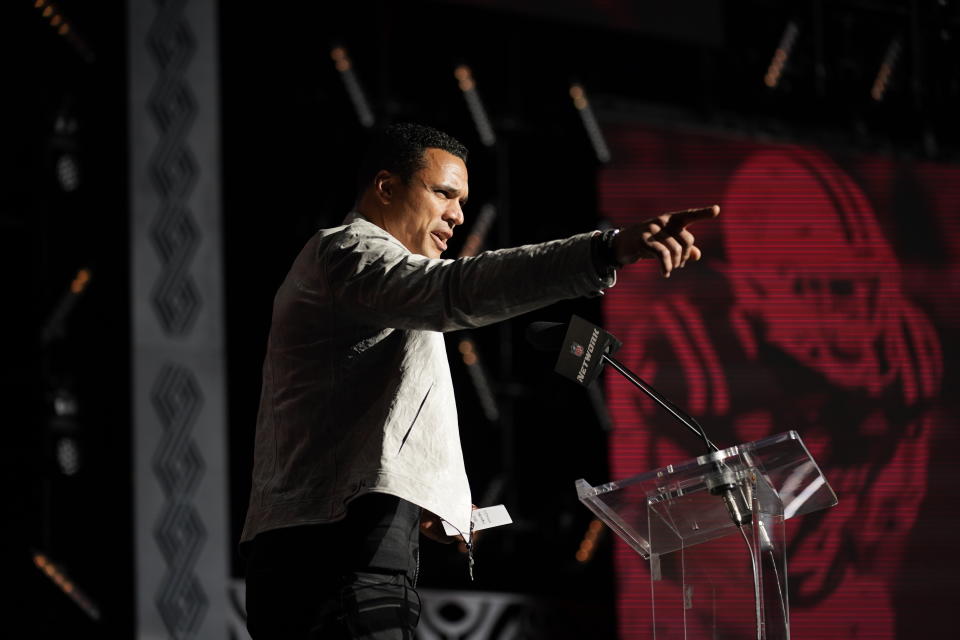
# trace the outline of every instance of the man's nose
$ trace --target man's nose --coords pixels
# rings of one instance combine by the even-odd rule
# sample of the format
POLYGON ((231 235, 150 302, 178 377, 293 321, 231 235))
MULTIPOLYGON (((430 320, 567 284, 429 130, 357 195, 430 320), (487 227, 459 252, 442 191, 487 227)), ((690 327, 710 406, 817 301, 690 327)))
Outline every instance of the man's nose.
POLYGON ((461 204, 457 201, 454 201, 447 209, 444 214, 443 219, 449 223, 451 227, 462 225, 464 222, 464 216, 461 204))

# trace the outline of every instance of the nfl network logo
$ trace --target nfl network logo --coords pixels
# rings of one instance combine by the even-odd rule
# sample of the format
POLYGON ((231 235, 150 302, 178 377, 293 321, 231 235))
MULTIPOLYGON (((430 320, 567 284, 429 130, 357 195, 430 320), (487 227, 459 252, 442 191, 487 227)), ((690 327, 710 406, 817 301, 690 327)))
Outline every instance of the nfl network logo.
POLYGON ((584 352, 583 346, 576 342, 571 342, 570 346, 569 344, 570 353, 578 358, 583 356, 584 352))

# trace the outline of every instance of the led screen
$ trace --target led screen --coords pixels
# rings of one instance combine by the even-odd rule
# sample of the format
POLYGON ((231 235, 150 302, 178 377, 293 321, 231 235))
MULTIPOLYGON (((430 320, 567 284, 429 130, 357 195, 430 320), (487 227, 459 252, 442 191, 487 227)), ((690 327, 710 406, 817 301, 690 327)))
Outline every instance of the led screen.
MULTIPOLYGON (((607 132, 615 158, 600 177, 601 211, 619 227, 671 210, 721 204, 720 218, 692 226, 705 257, 664 280, 652 264, 621 270, 619 284, 604 297, 606 327, 625 344, 618 356, 625 364, 699 419, 721 448, 789 430, 797 430, 840 498, 836 508, 787 522, 792 631, 795 638, 916 638, 917 625, 936 625, 934 611, 948 602, 935 581, 950 579, 936 558, 951 556, 951 500, 930 493, 930 485, 952 487, 958 475, 943 447, 952 443, 956 401, 945 392, 951 379, 949 351, 956 344, 960 282, 960 167, 887 157, 824 151, 813 147, 767 143, 625 125, 607 132)), ((618 479, 703 454, 702 443, 611 371, 605 372, 605 386, 615 424, 610 440, 611 474, 618 479)), ((621 638, 648 638, 652 632, 648 564, 618 540, 616 558, 621 638)), ((711 627, 711 637, 735 637, 743 631, 721 614, 702 625, 711 627)))

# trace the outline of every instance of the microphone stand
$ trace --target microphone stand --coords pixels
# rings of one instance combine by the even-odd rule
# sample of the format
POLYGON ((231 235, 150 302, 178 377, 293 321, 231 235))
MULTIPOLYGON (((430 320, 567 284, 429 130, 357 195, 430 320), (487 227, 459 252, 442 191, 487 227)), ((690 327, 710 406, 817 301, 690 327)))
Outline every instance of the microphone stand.
POLYGON ((626 379, 643 392, 704 441, 709 451, 714 452, 719 451, 718 447, 708 438, 702 426, 691 416, 680 409, 651 386, 613 357, 603 353, 602 360, 608 363, 626 379))
MULTIPOLYGON (((751 562, 754 581, 754 593, 757 637, 762 639, 762 618, 760 602, 760 592, 759 570, 752 546, 743 526, 751 522, 752 514, 733 471, 720 459, 713 463, 717 473, 716 477, 706 479, 706 484, 711 494, 721 496, 733 521, 746 544, 751 562)), ((675 405, 650 385, 609 354, 603 353, 601 357, 603 362, 609 363, 616 371, 674 417, 678 421, 696 434, 704 443, 710 453, 718 452, 719 448, 711 441, 698 421, 675 405)), ((780 602, 783 614, 787 615, 786 605, 781 591, 780 602)), ((771 544, 768 537, 766 545, 772 556, 771 544)), ((775 579, 780 590, 779 576, 775 574, 775 579)), ((760 545, 762 550, 764 546, 762 541, 760 545)), ((773 566, 776 573, 776 561, 773 566)), ((762 522, 760 532, 763 533, 762 522)))
MULTIPOLYGON (((682 410, 612 356, 605 353, 601 356, 603 361, 608 363, 630 382, 663 408, 682 424, 699 436, 712 454, 720 450, 707 436, 704 428, 693 417, 682 410)), ((751 515, 745 499, 736 482, 735 474, 720 460, 713 463, 718 473, 718 477, 706 479, 711 494, 722 496, 733 522, 739 527, 750 522, 751 515)))

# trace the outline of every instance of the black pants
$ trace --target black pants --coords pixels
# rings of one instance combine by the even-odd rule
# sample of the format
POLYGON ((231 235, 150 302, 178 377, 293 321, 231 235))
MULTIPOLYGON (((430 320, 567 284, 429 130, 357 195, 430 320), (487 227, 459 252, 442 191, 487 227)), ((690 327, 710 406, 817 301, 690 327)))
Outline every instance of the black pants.
POLYGON ((253 639, 314 639, 333 640, 362 638, 372 640, 411 640, 419 617, 419 598, 415 590, 418 566, 420 508, 406 501, 383 494, 370 494, 352 501, 345 520, 332 524, 300 526, 261 533, 243 549, 247 559, 246 587, 247 625, 253 639))

